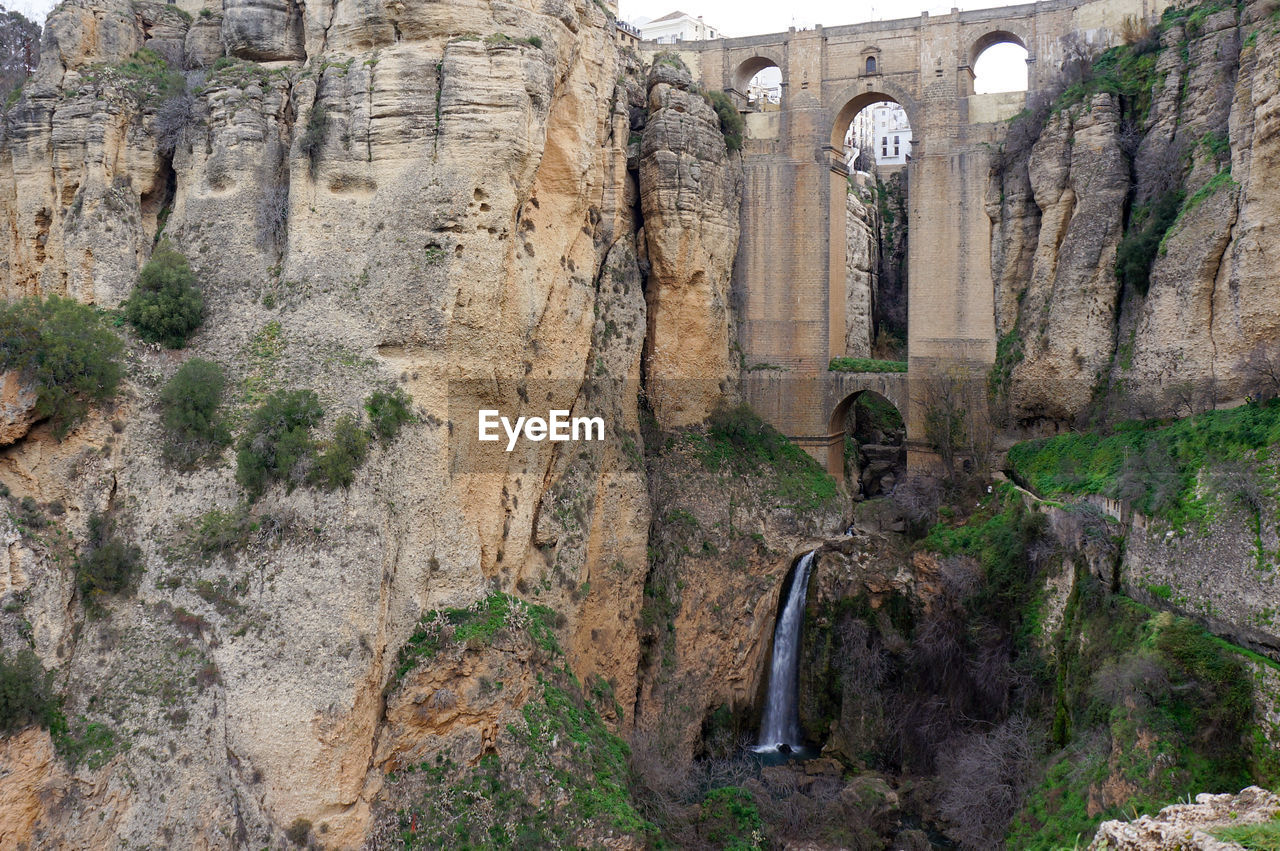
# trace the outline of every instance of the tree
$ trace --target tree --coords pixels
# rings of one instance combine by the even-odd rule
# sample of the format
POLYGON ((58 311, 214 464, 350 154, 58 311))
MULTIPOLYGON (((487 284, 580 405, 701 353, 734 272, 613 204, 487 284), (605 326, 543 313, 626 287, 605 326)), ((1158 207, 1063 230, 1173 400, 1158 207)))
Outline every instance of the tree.
POLYGON ((1280 395, 1280 341, 1272 340, 1259 341, 1244 357, 1240 367, 1243 378, 1243 391, 1257 399, 1270 399, 1280 395))
POLYGON ((204 299, 196 285, 196 278, 185 257, 165 240, 157 247, 149 261, 144 265, 133 293, 125 304, 125 316, 145 341, 160 343, 169 348, 183 348, 187 340, 202 323, 204 314, 204 299))
POLYGON ((222 449, 230 442, 230 433, 218 412, 226 381, 222 368, 217 363, 194 357, 182 365, 160 393, 161 421, 169 441, 164 453, 167 459, 181 466, 189 466, 207 454, 222 449))
POLYGON ((39 62, 40 26, 15 11, 6 11, 0 6, 0 94, 6 104, 10 103, 29 76, 33 73, 39 62))

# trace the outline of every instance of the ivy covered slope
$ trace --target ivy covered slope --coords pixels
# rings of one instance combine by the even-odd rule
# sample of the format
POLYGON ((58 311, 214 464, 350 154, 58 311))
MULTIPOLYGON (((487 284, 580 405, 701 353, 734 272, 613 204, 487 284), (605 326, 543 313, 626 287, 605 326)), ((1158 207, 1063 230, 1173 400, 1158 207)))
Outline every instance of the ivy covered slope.
POLYGON ((983 687, 961 690, 975 700, 954 723, 961 733, 939 744, 936 767, 941 811, 952 835, 978 847, 1052 849, 1087 844, 1102 820, 1153 811, 1201 792, 1236 792, 1251 784, 1280 785, 1280 725, 1280 664, 1211 633, 1201 622, 1137 600, 1113 586, 1113 568, 1124 547, 1124 527, 1088 506, 1044 503, 1010 485, 1002 485, 967 519, 945 519, 916 546, 925 560, 937 566, 944 594, 968 625, 950 637, 936 625, 915 623, 912 640, 953 661, 942 680, 971 675, 983 687))
POLYGON ((609 683, 597 678, 584 685, 570 671, 555 636, 557 617, 550 609, 497 592, 464 608, 437 610, 426 614, 401 650, 386 695, 386 723, 378 743, 379 757, 390 770, 384 779, 386 794, 373 828, 373 847, 462 848, 604 847, 623 839, 630 845, 642 844, 655 829, 636 812, 629 787, 628 748, 602 721, 601 711, 615 718, 620 711, 609 683), (477 717, 490 720, 477 727, 477 717))
POLYGON ((1277 449, 1280 445, 1280 398, 1176 420, 1133 421, 1106 430, 1064 435, 1017 445, 1009 451, 1009 468, 1020 481, 1044 497, 1070 502, 1091 499, 1127 521, 1125 545, 1111 581, 1135 599, 1200 618, 1218 634, 1280 659, 1280 491, 1277 487, 1277 449))
POLYGON ((1260 305, 1275 303, 1273 265, 1264 257, 1265 229, 1275 206, 1277 137, 1265 129, 1273 104, 1280 34, 1272 3, 1208 1, 1174 4, 1150 27, 1136 22, 1122 30, 1123 42, 1098 54, 1082 42, 1064 46, 1064 74, 1057 88, 1041 93, 1011 124, 993 164, 991 195, 1000 201, 993 209, 998 363, 993 379, 1014 425, 1034 426, 1044 419, 1081 422, 1104 410, 1119 411, 1121 418, 1180 415, 1210 407, 1212 398, 1242 398, 1247 392, 1247 363, 1280 336, 1280 318, 1260 305))

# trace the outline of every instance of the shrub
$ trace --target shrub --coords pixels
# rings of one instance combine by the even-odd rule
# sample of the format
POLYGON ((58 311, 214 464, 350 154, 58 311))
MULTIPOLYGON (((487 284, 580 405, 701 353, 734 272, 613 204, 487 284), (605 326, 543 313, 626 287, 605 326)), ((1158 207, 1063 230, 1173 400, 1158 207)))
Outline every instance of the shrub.
POLYGON ((154 129, 160 153, 168 155, 173 153, 185 137, 187 131, 195 122, 195 98, 188 92, 183 92, 165 100, 156 110, 154 129))
POLYGON ((0 368, 20 371, 24 380, 34 385, 37 393, 36 417, 50 418, 55 436, 61 439, 85 414, 90 404, 105 401, 113 396, 121 376, 120 356, 123 347, 118 337, 103 325, 91 307, 51 295, 46 301, 27 298, 0 307, 0 368))
POLYGON ((308 476, 308 482, 326 489, 335 489, 339 487, 348 487, 354 479, 355 470, 361 466, 367 457, 369 436, 362 428, 357 417, 346 413, 337 420, 333 438, 321 445, 321 450, 308 476))
POLYGON ((84 554, 80 558, 76 569, 77 583, 88 611, 100 610, 102 598, 107 595, 118 595, 128 590, 141 567, 141 553, 138 548, 125 543, 115 533, 113 520, 108 516, 96 513, 89 519, 89 537, 84 554))
POLYGON ((246 546, 251 536, 260 529, 261 525, 249 512, 247 506, 241 505, 230 510, 212 509, 195 518, 186 529, 186 545, 191 551, 207 557, 233 552, 246 546))
POLYGON ((864 358, 838 357, 831 360, 828 367, 829 371, 846 372, 871 372, 880 373, 884 372, 903 373, 907 372, 908 366, 905 361, 890 361, 864 358))
POLYGON ((250 422, 238 444, 236 479, 247 491, 251 500, 257 498, 272 480, 285 480, 290 491, 303 477, 296 471, 314 455, 314 445, 309 431, 323 417, 323 410, 315 393, 309 390, 276 391, 253 412, 250 422))
POLYGON ((322 103, 316 103, 309 114, 305 128, 299 142, 299 150, 309 160, 309 172, 314 180, 318 170, 320 158, 328 128, 329 120, 327 109, 322 103))
POLYGON ((182 365, 160 392, 161 422, 168 436, 169 444, 164 451, 167 459, 181 465, 192 465, 201 458, 225 447, 230 441, 230 434, 218 411, 225 385, 225 374, 219 364, 195 357, 182 365))
POLYGON ((385 445, 393 441, 397 435, 402 425, 413 421, 412 398, 399 387, 391 391, 377 391, 366 399, 364 406, 370 418, 372 434, 385 445))
POLYGON ((171 349, 182 348, 190 336, 201 324, 204 314, 204 299, 195 283, 196 279, 185 257, 166 242, 162 242, 142 269, 137 286, 125 306, 125 316, 144 341, 160 343, 171 349))
POLYGON ((731 152, 741 151, 743 144, 743 135, 745 124, 742 114, 738 110, 729 95, 719 90, 705 92, 705 96, 714 109, 719 119, 721 132, 724 136, 727 150, 731 152))
POLYGON ((309 842, 312 829, 312 824, 309 820, 299 817, 290 826, 286 832, 286 836, 291 843, 298 846, 304 846, 309 842))
POLYGON ((1144 296, 1148 290, 1150 272, 1161 243, 1166 233, 1176 220, 1181 206, 1183 195, 1182 190, 1174 190, 1166 193, 1150 204, 1139 206, 1132 215, 1129 226, 1117 248, 1116 263, 1116 273, 1122 284, 1132 287, 1144 296))
POLYGON ((26 648, 7 659, 0 656, 0 734, 9 734, 35 723, 49 726, 53 720, 58 707, 57 701, 53 694, 50 675, 44 670, 34 653, 26 648))

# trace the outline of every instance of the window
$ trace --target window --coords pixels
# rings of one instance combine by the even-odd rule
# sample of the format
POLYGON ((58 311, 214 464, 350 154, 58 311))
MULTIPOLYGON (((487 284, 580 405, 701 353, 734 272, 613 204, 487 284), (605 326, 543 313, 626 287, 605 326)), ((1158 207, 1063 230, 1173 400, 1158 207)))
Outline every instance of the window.
POLYGON ((877 64, 875 56, 868 56, 866 60, 866 74, 873 74, 877 73, 877 64))

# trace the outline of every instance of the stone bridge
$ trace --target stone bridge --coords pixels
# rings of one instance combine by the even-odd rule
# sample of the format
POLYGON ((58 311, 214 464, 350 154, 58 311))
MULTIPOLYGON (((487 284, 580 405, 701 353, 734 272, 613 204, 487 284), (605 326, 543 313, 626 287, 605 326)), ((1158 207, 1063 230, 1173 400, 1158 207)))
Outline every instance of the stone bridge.
POLYGON ((643 44, 644 51, 675 50, 704 87, 731 92, 746 113, 745 186, 733 290, 740 320, 739 341, 747 363, 783 368, 746 373, 743 391, 755 410, 839 474, 842 424, 833 416, 852 394, 873 389, 897 404, 907 420, 909 465, 929 465, 932 454, 923 440, 925 378, 941 373, 985 376, 995 356, 991 223, 987 210, 991 149, 1001 141, 1004 121, 1024 108, 1028 95, 1051 86, 1075 43, 1102 49, 1118 42, 1124 18, 1152 21, 1171 3, 1163 0, 1048 0, 1029 4, 906 19, 674 45, 643 44), (828 372, 829 359, 846 354, 846 171, 843 154, 844 134, 854 116, 873 102, 891 100, 905 108, 912 130, 912 159, 908 166, 908 375, 852 375, 828 372), (1027 49, 1029 91, 1011 94, 974 94, 974 63, 981 52, 998 43, 1015 43, 1027 49), (743 94, 755 73, 774 65, 781 71, 782 99, 779 110, 751 111, 743 94))

